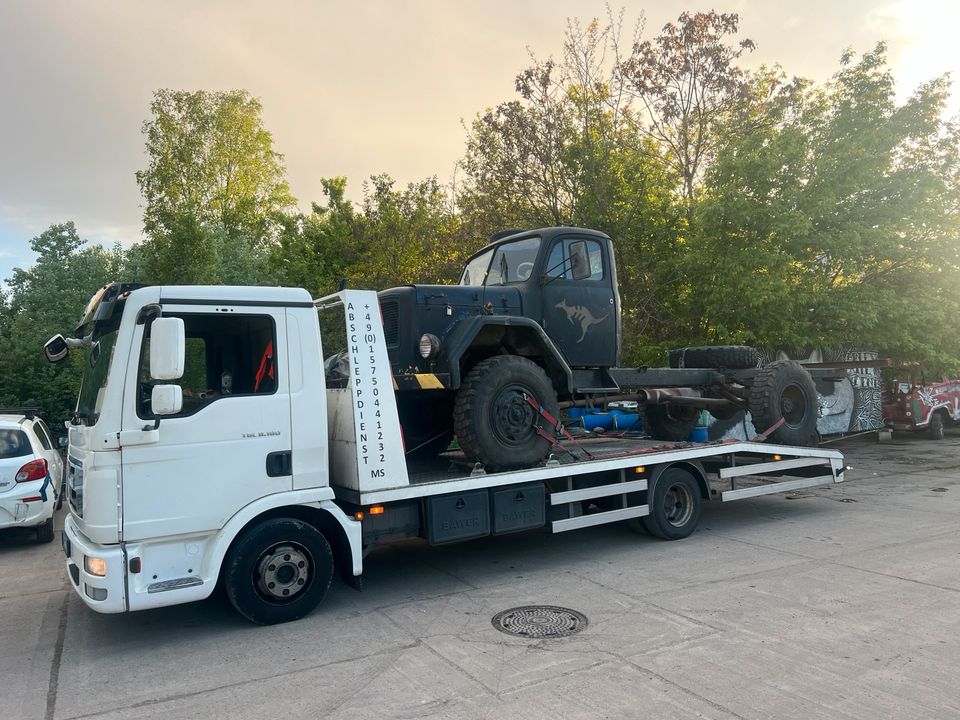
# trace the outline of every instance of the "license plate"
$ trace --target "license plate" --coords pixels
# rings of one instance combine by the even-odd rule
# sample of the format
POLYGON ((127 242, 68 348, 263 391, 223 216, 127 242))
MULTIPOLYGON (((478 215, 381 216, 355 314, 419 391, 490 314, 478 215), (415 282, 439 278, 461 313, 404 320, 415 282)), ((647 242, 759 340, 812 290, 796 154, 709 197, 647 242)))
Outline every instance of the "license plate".
POLYGON ((66 557, 70 559, 71 553, 71 544, 69 539, 67 535, 64 531, 61 531, 61 543, 63 551, 66 557))

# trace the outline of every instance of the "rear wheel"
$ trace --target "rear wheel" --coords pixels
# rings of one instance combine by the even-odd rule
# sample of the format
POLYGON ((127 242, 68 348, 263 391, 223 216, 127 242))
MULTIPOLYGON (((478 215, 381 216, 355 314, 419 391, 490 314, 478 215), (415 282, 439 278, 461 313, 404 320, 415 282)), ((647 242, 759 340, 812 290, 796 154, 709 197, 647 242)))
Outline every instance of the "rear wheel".
POLYGON ((942 413, 937 412, 930 418, 929 429, 930 437, 934 440, 943 440, 945 436, 945 425, 942 413))
POLYGON ((648 495, 650 514, 641 519, 647 530, 653 535, 666 540, 682 539, 690 535, 696 528, 701 510, 702 499, 698 482, 690 472, 682 468, 672 467, 663 472, 657 479, 651 491, 648 495))
POLYGON ((679 442, 688 440, 697 424, 700 409, 668 403, 662 404, 640 406, 639 411, 641 424, 647 434, 656 439, 679 442))
POLYGON ((780 360, 763 367, 756 375, 750 392, 749 406, 754 426, 758 432, 764 432, 783 418, 783 424, 769 435, 770 439, 785 444, 805 446, 817 445, 819 437, 817 431, 818 405, 816 388, 810 375, 800 364, 789 360, 780 360))
POLYGON ((229 599, 238 612, 252 622, 263 625, 282 623, 298 619, 306 615, 322 601, 332 581, 334 565, 330 545, 322 533, 308 523, 292 518, 275 518, 260 523, 244 533, 229 552, 223 567, 223 580, 229 599))
POLYGON ((491 471, 530 467, 541 461, 549 452, 551 442, 536 432, 535 423, 540 421, 538 411, 525 399, 524 394, 532 398, 555 418, 558 414, 557 395, 552 383, 543 370, 533 362, 523 357, 503 355, 487 359, 479 363, 470 371, 457 396, 454 411, 454 428, 461 448, 469 459, 478 461, 491 471))
POLYGON ((53 541, 55 532, 54 529, 54 518, 51 517, 41 525, 37 526, 36 530, 37 540, 40 543, 48 543, 53 541))

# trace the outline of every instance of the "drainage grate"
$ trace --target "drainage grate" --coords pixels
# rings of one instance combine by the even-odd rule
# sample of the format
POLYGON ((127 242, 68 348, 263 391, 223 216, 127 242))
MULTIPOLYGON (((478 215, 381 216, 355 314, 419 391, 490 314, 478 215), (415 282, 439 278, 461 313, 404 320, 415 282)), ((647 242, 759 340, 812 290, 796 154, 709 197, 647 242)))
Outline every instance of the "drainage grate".
POLYGON ((523 606, 500 612, 492 618, 492 626, 501 632, 518 637, 538 639, 566 637, 574 634, 584 629, 588 623, 586 616, 576 611, 556 606, 523 606))

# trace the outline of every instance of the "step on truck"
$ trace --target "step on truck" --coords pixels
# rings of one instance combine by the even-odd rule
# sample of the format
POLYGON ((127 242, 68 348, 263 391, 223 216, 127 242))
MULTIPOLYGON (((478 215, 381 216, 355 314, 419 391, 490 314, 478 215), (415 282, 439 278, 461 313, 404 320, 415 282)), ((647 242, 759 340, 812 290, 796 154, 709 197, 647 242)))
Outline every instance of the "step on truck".
POLYGON ((302 618, 322 600, 336 574, 360 589, 366 554, 378 544, 416 537, 436 545, 537 529, 564 532, 612 522, 629 522, 641 531, 669 540, 684 538, 696 529, 703 502, 724 502, 843 481, 843 458, 838 451, 761 442, 666 443, 655 440, 573 438, 525 385, 516 384, 513 399, 535 409, 531 422, 551 449, 534 467, 493 472, 459 450, 448 450, 431 459, 410 460, 410 439, 402 432, 377 293, 350 289, 315 301, 303 290, 286 288, 109 285, 94 295, 72 337, 55 336, 44 346, 48 359, 58 362, 72 349, 86 354, 82 384, 69 428, 66 487, 69 510, 61 538, 71 586, 89 607, 104 614, 133 611, 201 600, 221 582, 235 609, 254 623, 269 624, 302 618), (339 358, 340 373, 325 372, 323 341, 339 358))

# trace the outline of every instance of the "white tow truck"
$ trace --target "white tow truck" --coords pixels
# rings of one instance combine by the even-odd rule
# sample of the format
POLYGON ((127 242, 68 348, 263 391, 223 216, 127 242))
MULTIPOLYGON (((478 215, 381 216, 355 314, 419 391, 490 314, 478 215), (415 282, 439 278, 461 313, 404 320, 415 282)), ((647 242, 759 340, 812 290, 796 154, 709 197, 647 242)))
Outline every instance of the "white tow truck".
MULTIPOLYGON (((487 473, 454 449, 423 465, 407 461, 376 293, 348 290, 315 301, 302 289, 257 287, 139 286, 113 283, 94 295, 73 337, 54 336, 44 347, 50 361, 62 359, 73 346, 89 356, 70 427, 65 491, 70 505, 61 539, 71 584, 87 605, 102 614, 133 611, 201 600, 221 582, 237 611, 255 623, 270 624, 301 618, 321 602, 336 572, 359 590, 367 552, 376 544, 414 537, 438 544, 544 528, 556 533, 624 520, 666 540, 686 537, 696 528, 703 500, 728 501, 843 481, 843 459, 839 451, 751 442, 672 443, 622 438, 559 441, 546 461, 531 469, 487 473), (324 372, 324 351, 339 353, 339 373, 324 372)), ((548 413, 540 430, 565 435, 548 413)))

